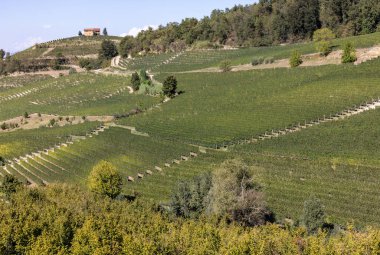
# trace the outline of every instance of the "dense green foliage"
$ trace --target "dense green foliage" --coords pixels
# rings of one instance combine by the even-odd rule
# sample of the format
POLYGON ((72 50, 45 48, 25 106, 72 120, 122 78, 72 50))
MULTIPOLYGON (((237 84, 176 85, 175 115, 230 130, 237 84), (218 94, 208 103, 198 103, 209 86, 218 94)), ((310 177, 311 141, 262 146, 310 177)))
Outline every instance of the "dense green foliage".
POLYGON ((232 68, 231 61, 227 60, 222 61, 219 65, 219 67, 220 71, 224 72, 228 72, 231 71, 232 68))
POLYGON ((164 81, 162 90, 164 95, 168 97, 172 97, 176 94, 177 86, 178 83, 176 78, 173 76, 168 76, 164 81))
POLYGON ((109 40, 104 40, 101 44, 101 48, 99 53, 99 57, 102 58, 109 60, 118 55, 118 52, 116 44, 113 41, 109 40))
POLYGON ((316 48, 319 53, 323 56, 327 56, 332 50, 332 46, 331 41, 336 37, 335 35, 330 29, 326 28, 321 28, 323 29, 316 30, 313 35, 313 40, 316 44, 316 48))
POLYGON ((320 200, 313 196, 304 202, 304 207, 302 219, 309 233, 315 233, 320 229, 322 228, 325 223, 325 213, 322 205, 320 201, 320 200))
POLYGON ((79 60, 79 65, 81 68, 85 68, 87 70, 92 70, 101 69, 103 61, 102 59, 96 59, 84 58, 79 60))
POLYGON ((200 176, 197 176, 193 179, 179 182, 176 188, 171 196, 170 205, 171 210, 176 216, 180 216, 186 218, 198 218, 201 214, 205 212, 205 208, 207 207, 207 199, 206 199, 212 184, 211 181, 211 177, 209 173, 207 173, 200 176))
POLYGON ((303 228, 283 228, 277 225, 268 225, 255 228, 243 228, 233 224, 226 224, 224 220, 219 221, 209 218, 202 218, 196 221, 192 220, 172 219, 159 212, 151 205, 139 202, 120 201, 94 196, 86 191, 75 187, 54 185, 48 188, 28 189, 20 190, 12 196, 9 202, 0 201, 0 254, 149 254, 293 254, 379 254, 380 231, 376 229, 367 229, 359 232, 350 227, 338 235, 329 236, 321 232, 310 237, 303 228))
POLYGON ((90 190, 98 194, 107 196, 113 199, 117 197, 121 192, 123 182, 122 177, 118 172, 115 166, 108 162, 104 161, 100 161, 97 165, 95 165, 91 172, 89 176, 88 185, 90 190))
POLYGON ((180 23, 172 22, 155 30, 151 28, 139 33, 136 39, 128 36, 128 52, 153 51, 151 52, 180 51, 191 45, 204 41, 218 44, 238 46, 265 46, 287 42, 292 42, 311 39, 314 31, 322 27, 326 27, 330 29, 340 37, 370 33, 375 32, 380 20, 380 5, 377 0, 313 0, 309 1, 299 0, 290 1, 266 0, 261 0, 257 3, 245 6, 237 5, 230 9, 212 11, 211 15, 198 20, 194 18, 183 19, 180 23))
POLYGON ((4 194, 6 199, 8 199, 10 198, 12 194, 14 194, 17 190, 22 188, 22 184, 15 176, 8 174, 6 174, 2 179, 0 185, 0 193, 4 194))
POLYGON ((294 51, 291 56, 289 60, 289 63, 292 68, 293 68, 297 67, 303 63, 301 54, 297 51, 294 51))
POLYGON ((211 214, 220 216, 227 215, 233 220, 238 222, 245 226, 253 226, 262 225, 269 220, 273 220, 272 216, 265 203, 262 193, 257 188, 252 179, 252 174, 247 165, 240 160, 236 159, 234 160, 226 161, 212 173, 212 185, 208 194, 207 205, 207 211, 211 214))
POLYGON ((356 61, 357 60, 356 53, 355 49, 351 43, 348 43, 344 45, 342 59, 342 63, 351 63, 356 61))
POLYGON ((137 72, 134 72, 131 77, 131 84, 134 91, 138 91, 140 87, 141 81, 139 76, 137 72))

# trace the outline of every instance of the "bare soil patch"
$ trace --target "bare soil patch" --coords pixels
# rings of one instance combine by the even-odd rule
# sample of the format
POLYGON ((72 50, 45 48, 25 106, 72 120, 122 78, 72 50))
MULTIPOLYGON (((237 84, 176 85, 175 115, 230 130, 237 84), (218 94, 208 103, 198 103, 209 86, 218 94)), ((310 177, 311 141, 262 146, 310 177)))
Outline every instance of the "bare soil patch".
POLYGON ((61 127, 67 125, 75 125, 83 123, 86 121, 95 122, 95 121, 102 122, 111 122, 115 120, 114 116, 85 116, 85 119, 81 116, 63 116, 47 114, 43 114, 33 113, 35 114, 30 114, 28 118, 21 116, 4 121, 0 122, 0 124, 5 123, 8 128, 4 130, 0 129, 0 133, 5 132, 10 132, 22 129, 26 130, 33 129, 37 129, 43 127, 48 127, 59 126, 61 127))

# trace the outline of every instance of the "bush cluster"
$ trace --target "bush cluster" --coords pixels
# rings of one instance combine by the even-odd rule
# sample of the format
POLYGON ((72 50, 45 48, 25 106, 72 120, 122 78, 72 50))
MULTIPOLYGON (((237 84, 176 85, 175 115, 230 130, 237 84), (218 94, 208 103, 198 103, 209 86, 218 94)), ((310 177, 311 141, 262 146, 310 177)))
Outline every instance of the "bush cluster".
POLYGON ((274 63, 274 58, 272 57, 266 57, 268 58, 260 57, 256 57, 254 58, 253 58, 251 62, 252 66, 256 66, 262 64, 270 64, 274 63))
POLYGON ((222 220, 214 217, 201 217, 197 220, 175 218, 159 210, 156 205, 137 200, 132 202, 124 199, 113 200, 105 196, 100 196, 77 187, 65 185, 52 185, 48 187, 34 188, 22 188, 14 179, 7 177, 0 186, 0 191, 8 196, 0 200, 0 254, 122 254, 279 254, 378 254, 380 250, 379 244, 380 236, 380 230, 375 228, 358 231, 349 226, 346 230, 338 235, 329 235, 324 232, 318 232, 314 235, 308 235, 305 228, 299 227, 285 227, 274 224, 269 224, 252 228, 243 227, 233 223, 229 224, 222 220))

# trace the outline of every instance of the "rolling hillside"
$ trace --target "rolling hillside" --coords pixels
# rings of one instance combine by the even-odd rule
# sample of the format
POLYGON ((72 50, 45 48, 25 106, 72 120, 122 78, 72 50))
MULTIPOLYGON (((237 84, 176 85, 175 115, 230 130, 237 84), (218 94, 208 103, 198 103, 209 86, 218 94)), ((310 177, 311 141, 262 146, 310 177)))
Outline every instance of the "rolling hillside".
MULTIPOLYGON (((332 221, 343 224, 354 219, 358 225, 379 225, 379 186, 378 133, 376 127, 379 110, 373 111, 380 96, 379 58, 356 65, 328 65, 318 66, 225 72, 199 72, 200 69, 217 67, 222 60, 228 59, 234 65, 249 64, 254 57, 270 58, 276 61, 287 58, 295 49, 305 55, 315 53, 315 44, 305 43, 273 47, 167 53, 121 60, 119 67, 113 67, 114 72, 89 72, 54 78, 43 76, 4 77, 0 79, 0 123, 10 125, 16 118, 21 119, 18 126, 0 131, 0 155, 6 159, 5 166, 0 168, 0 176, 11 173, 24 182, 34 185, 50 185, 57 182, 72 183, 86 187, 88 174, 94 165, 102 159, 113 163, 123 175, 125 194, 156 202, 167 202, 177 183, 211 171, 226 159, 241 157, 249 164, 253 175, 263 187, 269 205, 279 219, 299 217, 305 199, 314 193, 321 199, 332 221), (162 97, 131 91, 130 73, 142 69, 149 70, 155 81, 162 81, 172 73, 178 80, 180 94, 172 100, 162 102, 162 97), (52 121, 52 125, 30 123, 39 118, 52 121), (26 113, 33 114, 33 118, 21 117, 26 113)), ((67 56, 83 56, 97 53, 102 37, 90 39, 72 38, 47 43, 17 54, 21 58, 51 57, 60 52, 67 56)), ((380 33, 334 40, 335 50, 350 40, 358 48, 377 46, 380 42, 380 33)), ((120 38, 109 38, 116 41, 120 38)))

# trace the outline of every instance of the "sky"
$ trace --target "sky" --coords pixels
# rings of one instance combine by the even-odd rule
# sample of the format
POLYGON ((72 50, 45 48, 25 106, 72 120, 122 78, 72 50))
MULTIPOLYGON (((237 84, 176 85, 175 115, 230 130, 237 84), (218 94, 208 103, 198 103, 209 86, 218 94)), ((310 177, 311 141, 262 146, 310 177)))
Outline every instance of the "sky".
POLYGON ((2 24, 2 30, 0 38, 0 48, 13 53, 20 51, 38 43, 60 38, 75 36, 86 27, 99 27, 102 29, 106 27, 109 35, 136 35, 138 31, 149 26, 156 27, 161 24, 164 25, 169 22, 180 22, 183 18, 190 17, 201 18, 210 14, 212 10, 230 8, 238 4, 252 4, 255 0, 195 0, 191 1, 159 0, 132 0, 134 1, 122 0, 1 0, 0 9, 0 24, 2 24))

